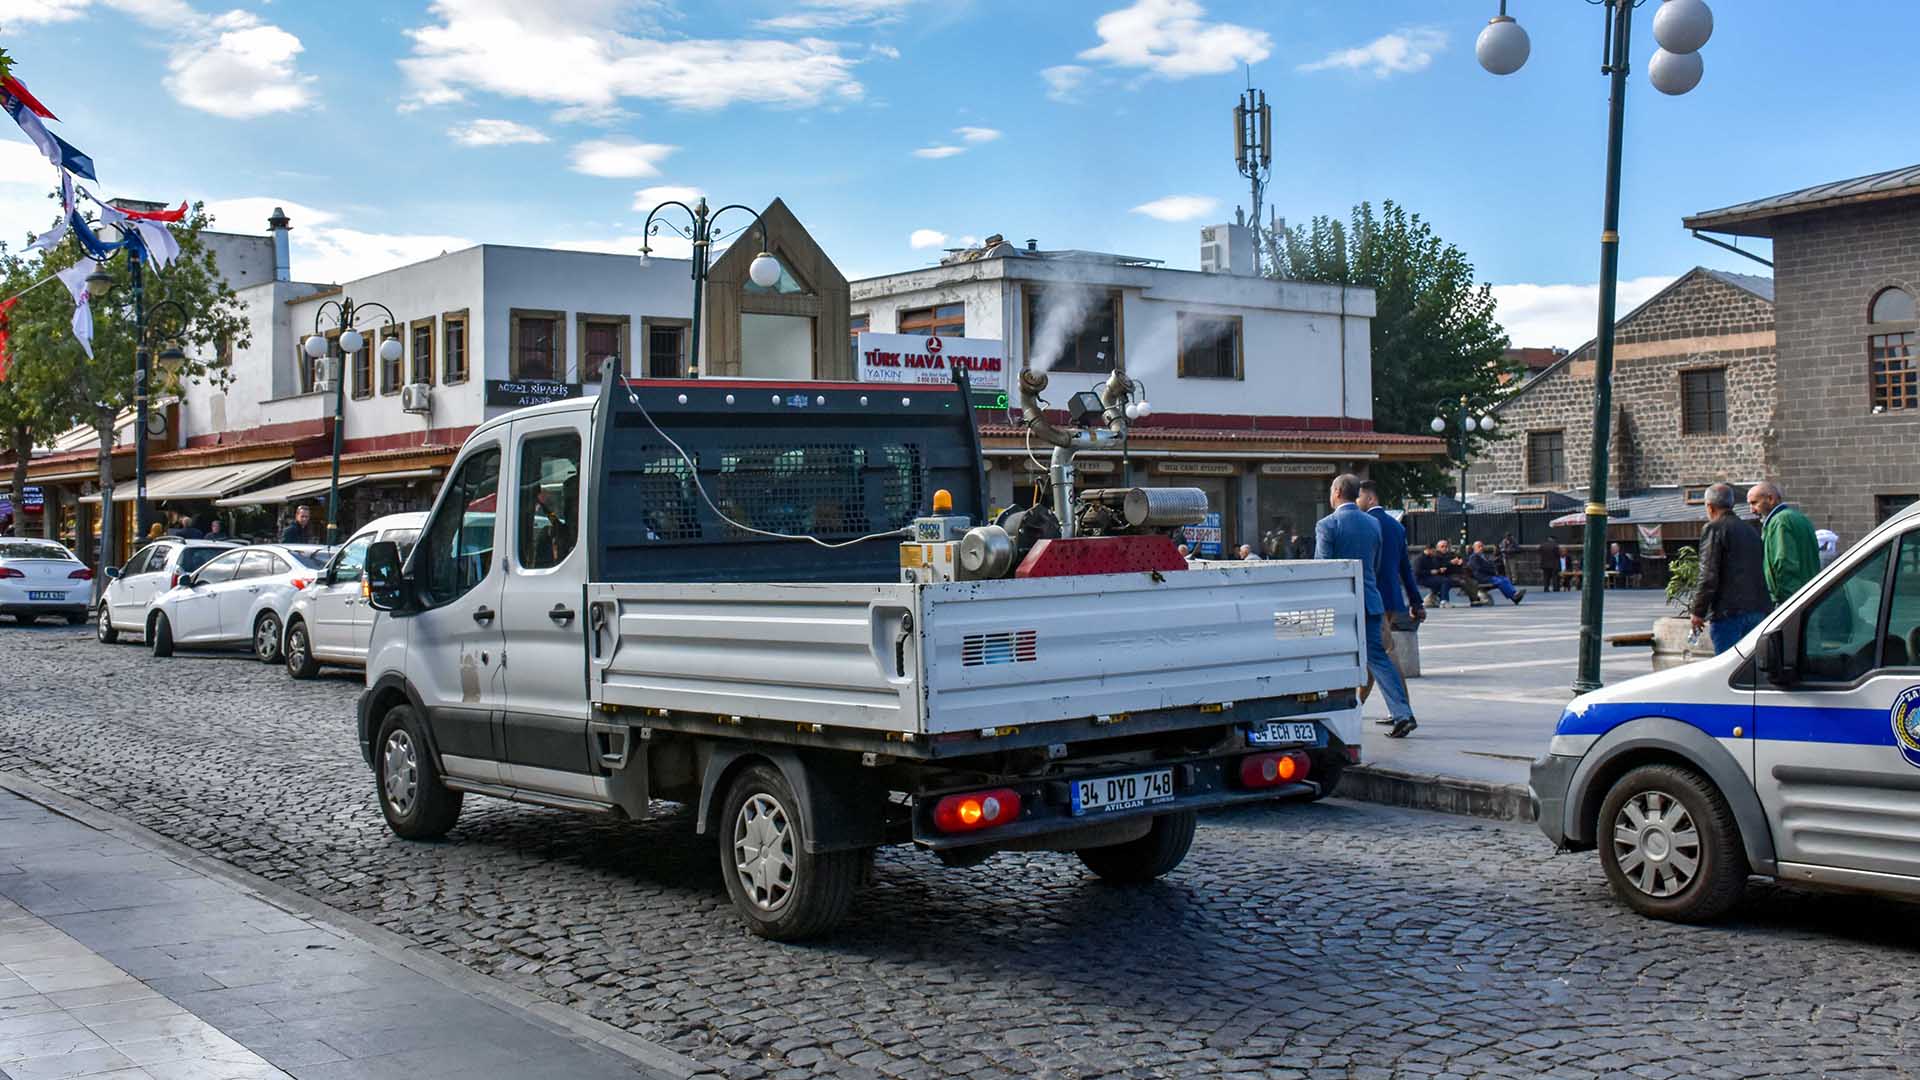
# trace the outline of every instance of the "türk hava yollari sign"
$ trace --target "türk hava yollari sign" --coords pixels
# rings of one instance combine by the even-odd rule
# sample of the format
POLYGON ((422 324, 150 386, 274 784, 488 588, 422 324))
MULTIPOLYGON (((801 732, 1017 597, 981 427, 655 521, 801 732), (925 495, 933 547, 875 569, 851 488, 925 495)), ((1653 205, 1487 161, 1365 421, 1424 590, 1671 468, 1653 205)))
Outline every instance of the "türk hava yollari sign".
POLYGON ((994 339, 898 334, 862 333, 858 338, 858 380, 865 382, 942 384, 951 382, 951 365, 964 363, 975 389, 1009 390, 1003 342, 994 339))

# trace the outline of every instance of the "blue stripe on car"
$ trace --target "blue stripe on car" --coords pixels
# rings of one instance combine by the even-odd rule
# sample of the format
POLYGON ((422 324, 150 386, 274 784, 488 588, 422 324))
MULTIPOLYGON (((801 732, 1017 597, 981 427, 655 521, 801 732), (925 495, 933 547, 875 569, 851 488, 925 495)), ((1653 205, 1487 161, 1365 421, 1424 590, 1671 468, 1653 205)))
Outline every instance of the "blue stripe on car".
POLYGON ((1591 705, 1577 713, 1570 709, 1564 712, 1555 733, 1562 735, 1601 735, 1624 723, 1643 718, 1665 718, 1687 723, 1716 738, 1734 738, 1733 728, 1741 727, 1744 737, 1786 741, 1885 746, 1896 745, 1887 710, 1833 707, 1759 706, 1732 704, 1622 702, 1591 705))

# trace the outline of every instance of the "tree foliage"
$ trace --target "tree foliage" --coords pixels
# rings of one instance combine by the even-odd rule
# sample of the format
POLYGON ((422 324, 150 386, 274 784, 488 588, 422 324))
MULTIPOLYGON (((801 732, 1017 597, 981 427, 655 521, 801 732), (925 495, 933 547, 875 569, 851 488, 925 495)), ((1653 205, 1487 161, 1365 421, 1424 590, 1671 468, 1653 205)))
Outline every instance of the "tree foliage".
MULTIPOLYGON (((1470 415, 1481 417, 1503 396, 1503 376, 1513 370, 1504 359, 1509 340, 1495 318, 1495 303, 1488 285, 1476 283, 1474 267, 1461 250, 1441 239, 1422 217, 1389 200, 1376 209, 1366 202, 1354 207, 1349 223, 1321 215, 1305 225, 1270 231, 1265 239, 1271 261, 1270 276, 1285 280, 1370 287, 1376 294, 1377 311, 1371 325, 1373 412, 1376 427, 1383 431, 1426 434, 1436 414, 1447 421, 1450 433, 1463 396, 1470 415)), ((1452 485, 1444 464, 1384 463, 1371 469, 1389 503, 1448 492, 1452 485)), ((1467 436, 1466 451, 1470 459, 1489 436, 1476 432, 1467 436)))

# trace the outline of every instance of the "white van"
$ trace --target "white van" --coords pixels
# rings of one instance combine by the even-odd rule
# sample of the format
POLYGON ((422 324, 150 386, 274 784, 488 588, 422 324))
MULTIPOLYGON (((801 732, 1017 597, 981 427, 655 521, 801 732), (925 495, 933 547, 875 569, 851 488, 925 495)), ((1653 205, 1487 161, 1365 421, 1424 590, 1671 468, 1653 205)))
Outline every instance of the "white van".
POLYGON ((1709 660, 1657 672, 1578 697, 1564 712, 1547 755, 1534 763, 1530 785, 1541 829, 1564 850, 1598 850, 1608 880, 1628 905, 1649 916, 1696 922, 1721 914, 1738 899, 1750 874, 1821 886, 1920 896, 1920 670, 1920 503, 1882 524, 1773 612, 1734 648, 1709 660))

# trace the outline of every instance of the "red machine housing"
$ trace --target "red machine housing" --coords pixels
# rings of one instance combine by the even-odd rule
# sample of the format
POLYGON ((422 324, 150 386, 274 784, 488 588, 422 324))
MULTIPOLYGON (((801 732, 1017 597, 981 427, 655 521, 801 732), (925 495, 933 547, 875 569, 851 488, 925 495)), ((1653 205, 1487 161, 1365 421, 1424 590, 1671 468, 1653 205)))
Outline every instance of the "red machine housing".
POLYGON ((1173 539, 1162 535, 1083 537, 1039 540, 1014 572, 1016 579, 1155 571, 1168 572, 1188 569, 1173 539))

